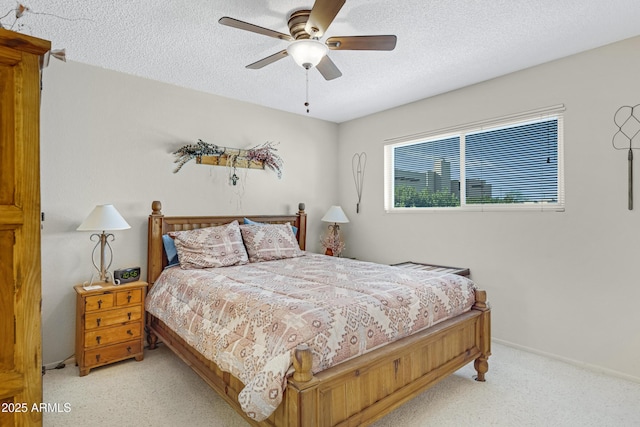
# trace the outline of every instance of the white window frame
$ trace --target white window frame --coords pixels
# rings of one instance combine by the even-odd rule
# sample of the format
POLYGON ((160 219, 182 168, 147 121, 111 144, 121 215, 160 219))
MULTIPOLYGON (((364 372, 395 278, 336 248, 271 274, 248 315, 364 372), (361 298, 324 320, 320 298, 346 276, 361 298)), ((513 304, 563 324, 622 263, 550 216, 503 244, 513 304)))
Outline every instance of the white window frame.
POLYGON ((471 211, 564 211, 564 138, 563 119, 564 105, 553 106, 474 123, 394 138, 384 141, 384 208, 387 213, 397 213, 471 211), (557 201, 545 203, 473 204, 466 204, 465 138, 467 134, 529 124, 556 118, 558 124, 557 135, 557 201), (395 148, 404 146, 449 138, 456 136, 460 136, 460 199, 461 203, 459 207, 394 207, 394 167, 395 163, 394 154, 395 148))

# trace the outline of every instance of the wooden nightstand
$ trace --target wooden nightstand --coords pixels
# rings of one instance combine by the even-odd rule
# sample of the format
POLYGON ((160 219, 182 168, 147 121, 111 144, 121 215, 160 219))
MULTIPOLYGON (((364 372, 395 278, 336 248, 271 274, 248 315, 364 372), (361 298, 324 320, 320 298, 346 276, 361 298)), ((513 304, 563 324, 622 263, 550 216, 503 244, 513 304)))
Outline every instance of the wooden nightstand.
POLYGON ((134 357, 138 361, 143 360, 144 334, 144 303, 148 283, 140 281, 116 286, 110 283, 101 283, 102 288, 91 290, 85 290, 81 284, 74 287, 77 294, 76 315, 76 346, 75 357, 81 376, 87 375, 90 369, 134 357))
POLYGON ((464 267, 455 267, 430 264, 408 261, 392 265, 395 266, 405 268, 446 273, 452 273, 467 277, 471 274, 469 269, 464 267))

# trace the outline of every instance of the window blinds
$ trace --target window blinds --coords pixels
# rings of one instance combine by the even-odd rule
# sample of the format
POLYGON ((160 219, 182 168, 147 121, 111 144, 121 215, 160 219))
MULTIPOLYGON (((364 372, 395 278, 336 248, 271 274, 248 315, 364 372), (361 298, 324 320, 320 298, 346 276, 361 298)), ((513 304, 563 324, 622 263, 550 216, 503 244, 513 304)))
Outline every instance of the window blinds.
POLYGON ((390 211, 404 211, 422 208, 440 208, 444 207, 469 210, 519 209, 530 210, 564 210, 562 143, 563 128, 562 117, 563 106, 556 106, 531 112, 511 115, 501 119, 494 119, 421 134, 425 137, 411 140, 406 137, 395 138, 385 146, 385 210, 390 211))

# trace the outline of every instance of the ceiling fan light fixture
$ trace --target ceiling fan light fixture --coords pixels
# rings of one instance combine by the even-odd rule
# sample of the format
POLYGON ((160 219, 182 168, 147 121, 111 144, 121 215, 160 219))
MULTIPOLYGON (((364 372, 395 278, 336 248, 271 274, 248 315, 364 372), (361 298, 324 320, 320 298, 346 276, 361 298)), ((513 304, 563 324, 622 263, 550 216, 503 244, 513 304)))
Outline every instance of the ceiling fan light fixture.
POLYGON ((328 47, 323 43, 318 40, 312 39, 303 39, 301 40, 297 40, 291 43, 287 48, 287 52, 294 60, 298 65, 306 69, 312 68, 316 66, 328 52, 328 47))

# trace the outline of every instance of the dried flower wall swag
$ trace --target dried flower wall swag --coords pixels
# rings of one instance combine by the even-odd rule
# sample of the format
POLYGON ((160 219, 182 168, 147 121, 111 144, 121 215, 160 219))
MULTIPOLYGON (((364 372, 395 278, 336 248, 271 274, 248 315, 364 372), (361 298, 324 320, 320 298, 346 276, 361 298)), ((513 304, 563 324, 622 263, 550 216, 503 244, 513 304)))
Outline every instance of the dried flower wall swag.
MULTIPOLYGON (((177 173, 190 160, 196 159, 197 163, 226 166, 234 169, 238 167, 245 168, 268 168, 276 172, 278 178, 282 178, 283 160, 276 152, 275 144, 272 142, 268 142, 249 149, 238 149, 226 147, 222 147, 202 141, 200 138, 197 143, 184 145, 173 153, 176 159, 173 163, 178 163, 173 173, 177 173), (213 158, 209 161, 205 161, 205 158, 213 158)), ((234 171, 232 182, 235 186, 238 178, 234 171)))

